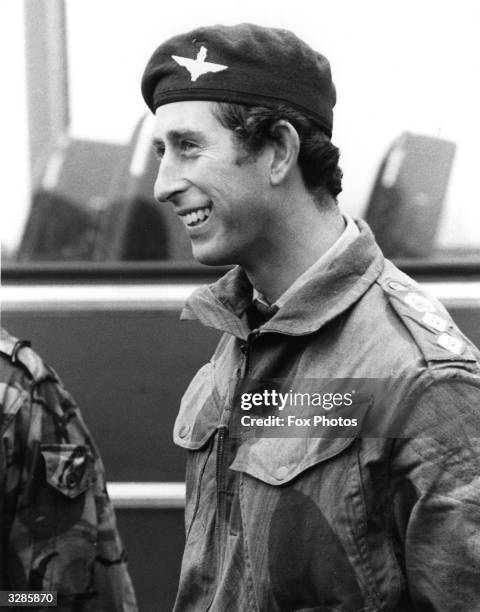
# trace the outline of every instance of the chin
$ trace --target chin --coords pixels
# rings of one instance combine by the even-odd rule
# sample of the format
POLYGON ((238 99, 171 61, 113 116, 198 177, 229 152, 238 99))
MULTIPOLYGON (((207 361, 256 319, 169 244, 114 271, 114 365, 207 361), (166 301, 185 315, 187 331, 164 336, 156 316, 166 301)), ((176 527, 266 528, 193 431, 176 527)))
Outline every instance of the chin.
POLYGON ((202 264, 212 266, 234 265, 239 263, 239 258, 235 257, 235 254, 231 251, 207 248, 206 245, 197 245, 192 242, 192 253, 195 260, 202 264))

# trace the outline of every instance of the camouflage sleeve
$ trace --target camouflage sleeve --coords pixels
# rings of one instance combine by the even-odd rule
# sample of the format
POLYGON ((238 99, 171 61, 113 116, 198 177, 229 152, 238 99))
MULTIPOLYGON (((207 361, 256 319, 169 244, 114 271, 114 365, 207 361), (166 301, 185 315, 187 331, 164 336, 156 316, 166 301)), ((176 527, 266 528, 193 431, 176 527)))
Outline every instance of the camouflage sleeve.
POLYGON ((20 590, 52 590, 58 592, 59 610, 128 612, 137 610, 134 593, 126 564, 126 555, 117 531, 113 509, 106 490, 103 464, 78 408, 53 371, 47 368, 40 377, 32 379, 22 366, 13 364, 0 354, 1 447, 0 452, 0 508, 2 543, 0 554, 0 588, 20 590))
POLYGON ((411 596, 416 611, 449 612, 480 609, 480 389, 476 376, 467 382, 458 378, 436 382, 423 391, 409 412, 408 437, 397 442, 397 452, 392 462, 395 469, 393 496, 396 524, 405 552, 404 562, 411 596))

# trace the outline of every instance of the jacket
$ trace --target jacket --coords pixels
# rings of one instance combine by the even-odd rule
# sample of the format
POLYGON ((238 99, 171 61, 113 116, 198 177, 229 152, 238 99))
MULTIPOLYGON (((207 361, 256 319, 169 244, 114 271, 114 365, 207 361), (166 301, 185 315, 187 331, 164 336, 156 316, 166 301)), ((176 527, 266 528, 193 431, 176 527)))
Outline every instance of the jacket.
POLYGON ((0 338, 0 515, 2 540, 0 550, 0 590, 57 591, 58 611, 133 612, 138 609, 126 563, 126 554, 117 531, 113 509, 106 490, 103 464, 97 449, 73 399, 63 386, 56 373, 24 342, 20 342, 1 329, 0 338))
MULTIPOLYGON (((215 284, 198 289, 189 300, 182 315, 224 332, 213 357, 197 374, 184 394, 174 429, 174 442, 187 450, 186 542, 175 611, 250 612, 305 611, 328 612, 451 612, 480 610, 480 383, 479 352, 457 328, 442 305, 383 257, 366 223, 359 222, 360 236, 328 267, 302 287, 275 315, 258 329, 249 330, 246 317, 253 291, 244 272, 236 267, 215 284), (369 423, 365 434, 319 434, 306 427, 307 434, 291 431, 242 435, 239 391, 253 381, 278 381, 290 390, 326 381, 382 382, 380 395, 362 392, 348 409, 349 416, 369 423)), ((264 406, 270 416, 280 411, 264 406)))

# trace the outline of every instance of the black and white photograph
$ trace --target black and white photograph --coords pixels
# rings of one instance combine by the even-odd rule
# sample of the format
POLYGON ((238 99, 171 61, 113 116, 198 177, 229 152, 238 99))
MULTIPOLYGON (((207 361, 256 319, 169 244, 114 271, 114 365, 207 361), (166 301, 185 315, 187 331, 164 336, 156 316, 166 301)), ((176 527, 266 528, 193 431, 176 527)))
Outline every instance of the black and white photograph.
POLYGON ((221 1, 217 0, 3 0, 0 7, 1 128, 0 437, 0 608, 100 612, 479 612, 480 606, 480 202, 477 183, 480 134, 480 5, 474 0, 221 1))

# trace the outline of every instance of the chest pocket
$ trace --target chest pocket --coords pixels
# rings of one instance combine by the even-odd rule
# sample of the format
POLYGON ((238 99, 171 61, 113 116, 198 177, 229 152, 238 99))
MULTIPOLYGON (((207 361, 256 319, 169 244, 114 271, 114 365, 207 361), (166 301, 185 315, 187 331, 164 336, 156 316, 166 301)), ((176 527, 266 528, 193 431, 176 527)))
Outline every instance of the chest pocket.
POLYGON ((186 475, 186 493, 185 524, 187 539, 197 516, 200 533, 204 534, 208 523, 208 510, 215 511, 215 463, 207 460, 212 456, 213 442, 213 437, 216 431, 221 413, 218 401, 215 396, 212 365, 210 361, 200 369, 188 387, 182 399, 178 416, 175 423, 173 436, 175 444, 187 450, 186 475))
POLYGON ((335 457, 348 448, 361 433, 367 422, 366 417, 373 401, 372 396, 368 394, 364 394, 357 398, 349 409, 349 418, 342 423, 337 416, 331 417, 327 416, 316 424, 318 416, 310 416, 306 426, 285 424, 281 429, 282 437, 273 437, 266 426, 264 437, 248 437, 239 447, 236 456, 230 467, 234 470, 243 472, 270 485, 281 485, 289 482, 310 468, 335 457))
POLYGON ((93 455, 86 446, 73 444, 41 444, 37 478, 33 478, 23 492, 24 504, 12 528, 11 537, 12 542, 26 537, 23 532, 28 532, 32 542, 42 542, 40 546, 25 549, 26 555, 23 559, 27 571, 33 574, 40 590, 56 590, 62 595, 88 594, 92 589, 91 580, 97 549, 99 519, 95 501, 95 482, 96 474, 93 455))
POLYGON ((221 411, 214 389, 213 372, 213 367, 210 361, 199 370, 187 389, 182 399, 178 416, 175 423, 173 436, 175 444, 189 450, 197 450, 203 447, 217 428, 219 422, 221 411))
POLYGON ((289 610, 299 609, 338 612, 345 610, 372 610, 364 605, 368 596, 367 580, 355 554, 361 528, 367 517, 362 499, 359 469, 356 451, 356 437, 250 438, 241 444, 230 467, 239 473, 239 510, 250 550, 257 591, 263 604, 259 608, 289 610))
POLYGON ((355 437, 343 438, 267 438, 251 439, 243 443, 238 450, 237 454, 230 468, 247 474, 270 485, 281 485, 289 482, 306 470, 338 455, 353 443, 355 437))
POLYGON ((73 498, 77 497, 83 493, 89 488, 93 481, 94 474, 93 467, 93 458, 85 447, 81 445, 63 444, 54 444, 50 445, 41 445, 41 451, 45 464, 47 483, 69 498, 73 498))

